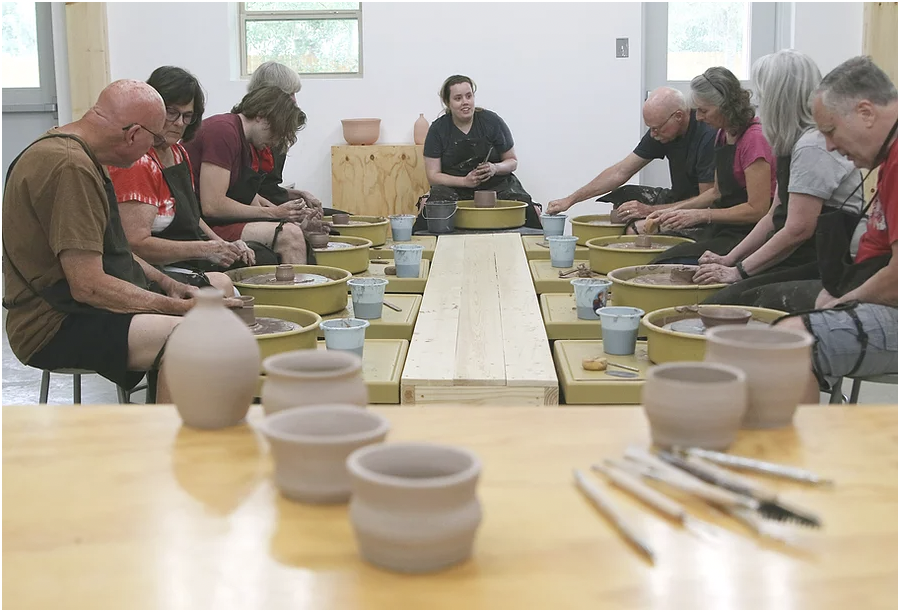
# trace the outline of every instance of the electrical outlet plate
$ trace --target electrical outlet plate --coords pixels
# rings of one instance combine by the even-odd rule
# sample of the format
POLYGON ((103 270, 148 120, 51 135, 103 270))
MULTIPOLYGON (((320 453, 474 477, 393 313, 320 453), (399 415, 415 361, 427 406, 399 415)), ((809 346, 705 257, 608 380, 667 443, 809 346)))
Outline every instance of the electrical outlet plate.
POLYGON ((616 38, 616 58, 629 58, 629 38, 616 38))

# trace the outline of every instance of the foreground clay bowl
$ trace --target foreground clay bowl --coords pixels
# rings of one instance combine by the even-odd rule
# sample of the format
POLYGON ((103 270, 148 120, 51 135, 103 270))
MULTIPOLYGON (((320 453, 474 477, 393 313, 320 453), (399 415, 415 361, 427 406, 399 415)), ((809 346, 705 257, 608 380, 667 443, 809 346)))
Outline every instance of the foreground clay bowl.
MULTIPOLYGON (((390 233, 390 222, 388 218, 379 216, 372 216, 350 215, 350 224, 333 224, 333 228, 338 231, 341 237, 345 236, 349 236, 367 239, 371 242, 373 246, 380 246, 386 243, 387 238, 390 233)), ((333 218, 329 216, 324 216, 323 220, 329 223, 333 223, 333 218)))
MULTIPOLYGON (((705 359, 706 343, 705 334, 676 331, 665 327, 672 323, 699 318, 695 308, 671 307, 648 312, 642 319, 642 327, 648 341, 648 358, 652 363, 661 364, 676 361, 701 361, 705 359)), ((723 309, 746 310, 752 313, 752 324, 771 323, 786 313, 776 310, 752 307, 721 305, 714 307, 723 309)))
POLYGON ((460 229, 480 230, 489 229, 510 229, 522 226, 525 221, 527 203, 509 200, 497 200, 494 207, 484 208, 476 206, 474 200, 462 200, 457 202, 457 209, 455 217, 455 228, 460 229))
POLYGON ((314 249, 315 254, 318 264, 346 270, 353 274, 358 274, 367 271, 370 258, 370 248, 373 244, 369 239, 350 236, 330 236, 330 243, 343 243, 351 245, 347 248, 333 249, 314 249))
POLYGON ((723 284, 702 285, 688 284, 669 284, 651 285, 634 282, 635 277, 668 273, 683 268, 691 268, 697 270, 698 266, 686 266, 665 264, 634 266, 612 270, 608 275, 613 284, 612 290, 614 306, 631 306, 650 312, 660 309, 700 303, 727 285, 723 284))
POLYGON ((590 239, 586 243, 589 253, 590 268, 594 271, 606 275, 616 269, 649 264, 655 257, 670 247, 685 242, 694 242, 691 239, 673 236, 651 236, 653 247, 641 248, 619 248, 612 245, 623 243, 633 244, 639 236, 620 236, 616 235, 590 239), (665 245, 661 247, 653 246, 658 244, 665 245))
POLYGON ((578 246, 586 246, 587 242, 594 238, 615 236, 619 237, 623 235, 627 225, 620 223, 612 223, 610 214, 604 215, 584 215, 571 218, 572 234, 578 236, 578 246))
POLYGON ((228 275, 242 294, 255 297, 256 310, 262 305, 284 306, 308 310, 321 315, 331 314, 345 309, 348 303, 348 287, 347 282, 351 275, 347 270, 321 265, 293 265, 294 273, 299 274, 312 274, 324 276, 330 280, 323 283, 304 285, 295 285, 287 286, 250 284, 242 281, 261 274, 273 274, 277 266, 256 266, 227 271, 228 275))

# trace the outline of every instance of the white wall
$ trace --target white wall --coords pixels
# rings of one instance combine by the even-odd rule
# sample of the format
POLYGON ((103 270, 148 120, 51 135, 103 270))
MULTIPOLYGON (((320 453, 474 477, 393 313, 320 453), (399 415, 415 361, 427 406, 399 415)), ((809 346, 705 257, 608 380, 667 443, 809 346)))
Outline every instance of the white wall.
MULTIPOLYGON (((289 156, 284 178, 318 195, 327 204, 331 198, 330 146, 343 143, 340 119, 355 117, 382 117, 381 144, 412 142, 412 125, 422 111, 431 122, 440 110, 437 92, 444 78, 454 73, 469 74, 478 84, 477 104, 500 113, 512 130, 520 163, 517 174, 535 200, 543 202, 566 195, 631 150, 640 135, 641 13, 640 3, 368 3, 363 4, 364 78, 335 79, 306 78, 297 100, 310 119, 289 156), (630 58, 614 58, 616 37, 630 37, 630 58)), ((234 69, 236 24, 233 7, 225 3, 108 3, 108 23, 111 77, 146 79, 156 66, 175 64, 194 72, 207 91, 207 115, 228 111, 245 93, 245 81, 236 80, 234 69)))
POLYGON ((817 63, 823 76, 845 60, 862 53, 863 21, 863 2, 795 2, 794 7, 792 25, 794 39, 792 48, 807 54, 817 63))

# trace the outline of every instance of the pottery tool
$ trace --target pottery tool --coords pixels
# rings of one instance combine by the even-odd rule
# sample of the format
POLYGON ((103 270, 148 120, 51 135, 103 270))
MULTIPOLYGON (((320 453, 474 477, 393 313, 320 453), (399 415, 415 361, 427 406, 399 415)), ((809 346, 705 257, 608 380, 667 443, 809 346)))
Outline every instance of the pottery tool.
POLYGON ((688 455, 702 458, 727 467, 747 470, 767 475, 779 477, 799 482, 821 486, 831 486, 835 484, 833 480, 821 477, 816 474, 804 469, 738 456, 695 448, 679 449, 675 449, 688 455))
POLYGON ((493 152, 494 148, 493 146, 490 146, 487 154, 484 159, 482 163, 485 164, 489 162, 489 159, 493 152))
POLYGON ((778 500, 776 494, 731 478, 727 474, 715 469, 710 469, 696 462, 662 450, 658 456, 668 463, 708 483, 739 495, 751 498, 757 501, 760 505, 756 510, 763 516, 780 521, 792 521, 803 526, 819 528, 822 524, 818 517, 809 512, 792 507, 787 506, 778 500), (774 517, 781 514, 782 518, 774 517))
POLYGON ((694 535, 711 540, 717 540, 717 530, 711 525, 703 521, 691 517, 681 505, 673 499, 646 485, 640 479, 617 467, 613 461, 606 460, 606 466, 598 465, 593 465, 592 469, 605 475, 616 486, 626 491, 661 513, 677 522, 694 535))
POLYGON ((384 299, 383 304, 389 308, 397 312, 402 312, 403 309, 396 305, 392 303, 385 300, 384 299))
POLYGON ((613 506, 611 501, 601 489, 587 479, 584 473, 578 469, 573 470, 576 484, 581 491, 609 520, 621 535, 649 559, 650 563, 655 564, 655 557, 654 553, 631 528, 623 520, 622 516, 613 506))
POLYGON ((656 469, 661 475, 670 477, 666 482, 706 501, 726 508, 745 509, 756 512, 762 517, 780 522, 793 522, 802 526, 820 527, 819 521, 816 517, 792 511, 778 504, 755 499, 711 484, 676 466, 670 464, 640 448, 630 447, 626 450, 625 457, 656 469))
POLYGON ((612 366, 621 369, 629 371, 638 373, 640 372, 639 368, 613 362, 608 362, 607 366, 612 366))
POLYGON ((638 374, 630 372, 617 371, 613 370, 607 370, 606 375, 622 378, 631 379, 638 378, 638 374))

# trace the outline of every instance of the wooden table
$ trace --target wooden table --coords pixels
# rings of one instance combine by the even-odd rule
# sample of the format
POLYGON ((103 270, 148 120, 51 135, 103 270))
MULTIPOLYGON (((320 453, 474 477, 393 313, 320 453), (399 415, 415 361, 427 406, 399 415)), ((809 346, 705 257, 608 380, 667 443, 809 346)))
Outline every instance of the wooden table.
POLYGON ((402 404, 454 403, 540 405, 558 403, 558 382, 544 325, 519 234, 444 235, 439 238, 402 378, 402 404))
MULTIPOLYGON (((573 487, 570 470, 622 452, 628 443, 647 444, 649 431, 638 408, 569 409, 453 406, 428 408, 374 407, 393 424, 388 440, 429 440, 461 445, 473 450, 485 463, 479 493, 485 512, 473 560, 439 574, 414 577, 390 574, 363 563, 357 554, 345 506, 313 507, 287 501, 274 490, 266 443, 247 425, 213 433, 183 429, 172 406, 123 406, 28 406, 3 408, 3 605, 9 608, 491 608, 893 608, 898 606, 898 443, 898 406, 813 406, 800 409, 794 429, 741 432, 732 452, 804 466, 837 480, 835 490, 780 484, 790 501, 817 510, 826 523, 823 531, 797 530, 805 544, 800 550, 761 543, 727 520, 708 517, 727 528, 717 544, 698 539, 618 491, 608 493, 656 549, 658 563, 653 568, 635 553, 573 487)), ((250 426, 262 415, 254 408, 250 426)))

